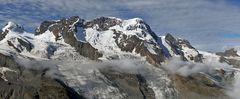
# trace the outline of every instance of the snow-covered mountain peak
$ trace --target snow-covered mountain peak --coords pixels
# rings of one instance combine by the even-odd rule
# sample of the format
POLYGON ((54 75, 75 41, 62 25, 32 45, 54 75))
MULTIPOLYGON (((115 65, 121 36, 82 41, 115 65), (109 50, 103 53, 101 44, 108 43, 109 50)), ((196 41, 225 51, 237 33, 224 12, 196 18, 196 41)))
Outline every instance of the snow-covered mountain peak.
POLYGON ((202 57, 201 55, 187 40, 179 38, 176 38, 169 33, 165 36, 161 36, 160 38, 161 40, 159 42, 162 47, 161 47, 163 50, 166 56, 178 56, 180 55, 185 60, 196 62, 202 62, 202 57))
POLYGON ((114 30, 119 31, 124 34, 127 35, 135 35, 143 39, 149 35, 152 35, 152 32, 150 28, 142 19, 138 18, 129 19, 125 20, 119 18, 113 17, 101 17, 94 19, 95 20, 88 21, 84 23, 85 28, 90 28, 97 31, 103 31, 114 30))
POLYGON ((6 27, 2 28, 2 30, 3 32, 8 31, 12 31, 20 33, 23 33, 24 31, 23 27, 13 22, 9 21, 5 26, 6 27))
POLYGON ((226 52, 218 52, 217 54, 221 56, 232 57, 240 57, 239 52, 237 49, 233 48, 229 49, 224 51, 226 52))
POLYGON ((9 22, 4 26, 6 27, 2 28, 2 32, 0 34, 0 46, 1 46, 0 50, 8 51, 19 52, 28 51, 32 51, 30 50, 34 47, 33 46, 27 39, 28 38, 32 38, 33 36, 33 34, 27 33, 24 31, 23 27, 13 22, 9 22))
POLYGON ((134 19, 123 20, 122 26, 123 26, 125 30, 129 30, 140 29, 147 29, 147 28, 143 20, 139 18, 132 18, 134 19))

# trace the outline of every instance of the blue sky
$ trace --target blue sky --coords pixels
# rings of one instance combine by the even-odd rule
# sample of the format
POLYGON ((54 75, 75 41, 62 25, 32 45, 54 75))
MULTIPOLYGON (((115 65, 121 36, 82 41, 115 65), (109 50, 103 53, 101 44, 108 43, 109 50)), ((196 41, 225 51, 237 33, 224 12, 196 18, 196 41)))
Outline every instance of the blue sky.
POLYGON ((102 16, 111 16, 118 17, 124 19, 132 18, 137 17, 144 19, 151 27, 154 32, 159 35, 165 35, 166 33, 170 33, 178 37, 184 38, 190 41, 193 45, 199 49, 209 51, 220 51, 226 48, 233 47, 240 47, 240 0, 0 0, 0 25, 3 26, 7 21, 11 21, 15 22, 24 26, 27 31, 33 31, 42 21, 47 20, 54 20, 75 15, 77 15, 85 19, 91 20, 91 19, 102 16))

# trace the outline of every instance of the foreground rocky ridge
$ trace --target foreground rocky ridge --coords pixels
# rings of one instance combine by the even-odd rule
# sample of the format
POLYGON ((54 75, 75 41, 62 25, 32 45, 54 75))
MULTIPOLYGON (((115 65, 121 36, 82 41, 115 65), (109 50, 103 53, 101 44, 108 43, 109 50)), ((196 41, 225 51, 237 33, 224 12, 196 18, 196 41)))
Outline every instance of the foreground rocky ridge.
MULTIPOLYGON (((14 23, 10 22, 3 28, 0 37, 0 51, 2 54, 1 59, 2 67, 8 67, 12 70, 21 72, 17 76, 24 76, 24 82, 20 81, 16 82, 21 84, 13 85, 12 88, 17 88, 13 91, 3 88, 3 98, 9 98, 9 94, 13 97, 43 98, 42 99, 49 97, 44 94, 50 93, 54 99, 62 99, 71 98, 76 99, 85 97, 86 98, 113 98, 144 99, 148 98, 153 99, 157 98, 160 99, 172 99, 187 98, 191 99, 200 96, 211 99, 228 98, 224 91, 224 87, 218 82, 225 82, 226 77, 234 78, 232 76, 227 74, 225 70, 221 69, 211 74, 205 74, 197 73, 186 77, 175 74, 170 74, 162 66, 167 61, 173 57, 179 57, 183 61, 202 63, 206 62, 206 54, 200 52, 196 49, 186 40, 174 37, 170 34, 163 36, 157 36, 142 19, 137 18, 126 20, 110 17, 100 17, 90 21, 87 21, 76 16, 65 19, 54 21, 44 21, 36 30, 35 34, 26 33, 22 27, 14 23), (24 68, 24 66, 14 66, 17 64, 16 59, 11 59, 5 58, 11 56, 31 60, 27 62, 43 60, 51 63, 46 65, 51 65, 39 70, 39 69, 24 68), (126 65, 122 64, 112 64, 108 67, 109 64, 92 64, 86 66, 88 67, 92 67, 85 70, 84 63, 89 61, 94 62, 98 61, 103 62, 110 60, 121 60, 124 59, 139 59, 144 62, 131 63, 126 65), (134 68, 138 68, 142 65, 147 66, 148 70, 137 72, 129 72, 115 71, 117 66, 122 67, 131 65, 134 68), (50 68, 56 66, 57 72, 64 77, 57 78, 46 76, 44 76, 50 68), (38 90, 51 89, 56 93, 33 91, 27 88, 23 89, 21 83, 33 86, 26 86, 38 90), (22 92, 22 93, 12 95, 15 91, 22 92), (212 93, 205 93, 206 89, 212 93), (30 81, 25 81, 27 79, 34 79, 30 81), (213 79, 208 77, 213 77, 213 79), (35 83, 35 81, 40 83, 35 83)), ((6 79, 10 81, 12 76, 13 75, 6 73, 6 79)), ((8 86, 4 78, 1 82, 4 86, 8 86)), ((221 58, 216 62, 226 62, 221 58)), ((219 57, 226 55, 221 53, 219 57)))
POLYGON ((61 99, 72 99, 76 98, 80 99, 84 99, 85 98, 81 96, 72 89, 73 88, 68 87, 61 81, 56 80, 45 76, 43 71, 39 71, 31 70, 24 68, 24 66, 20 66, 13 58, 13 56, 9 56, 1 54, 0 55, 0 63, 2 74, 1 73, 2 76, 0 80, 1 87, 0 94, 0 98, 7 99, 16 99, 14 98, 23 99, 44 99, 48 98, 61 99))

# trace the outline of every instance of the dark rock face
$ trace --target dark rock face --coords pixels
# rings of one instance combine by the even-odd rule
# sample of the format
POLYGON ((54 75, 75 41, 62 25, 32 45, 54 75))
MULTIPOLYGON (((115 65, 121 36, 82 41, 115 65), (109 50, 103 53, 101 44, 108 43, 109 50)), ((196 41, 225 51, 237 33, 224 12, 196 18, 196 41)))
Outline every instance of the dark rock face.
POLYGON ((44 23, 43 21, 38 29, 36 29, 35 35, 39 35, 47 31, 49 26, 57 22, 54 21, 44 21, 44 23))
POLYGON ((124 93, 126 93, 126 95, 125 99, 155 99, 155 95, 152 89, 148 87, 146 80, 139 74, 132 74, 122 73, 114 71, 110 71, 102 70, 103 75, 109 80, 110 80, 113 86, 119 88, 120 91, 124 93))
POLYGON ((236 51, 233 47, 232 49, 227 50, 224 52, 220 52, 216 53, 217 55, 222 56, 230 57, 231 56, 236 57, 240 57, 237 53, 237 49, 236 51))
POLYGON ((219 87, 216 87, 215 83, 210 80, 206 78, 206 76, 201 75, 197 74, 189 77, 184 77, 177 75, 172 75, 170 76, 174 83, 175 88, 178 90, 178 97, 181 99, 228 99, 231 97, 229 97, 225 94, 223 89, 219 87))
POLYGON ((0 53, 0 66, 3 67, 8 67, 14 69, 20 69, 23 67, 21 67, 16 63, 12 57, 14 56, 8 56, 0 53))
POLYGON ((79 95, 74 91, 67 87, 62 83, 61 83, 57 80, 47 77, 43 76, 43 72, 38 71, 34 71, 27 69, 15 62, 15 61, 12 56, 8 56, 1 54, 0 55, 0 67, 3 68, 8 68, 12 70, 4 72, 4 76, 2 73, 1 75, 6 77, 4 78, 8 80, 7 81, 3 79, 3 77, 0 78, 0 83, 1 87, 0 92, 0 98, 3 99, 81 99, 85 98, 79 95))
POLYGON ((166 59, 164 58, 162 50, 158 48, 156 44, 152 42, 148 42, 140 39, 136 36, 135 35, 130 37, 127 37, 127 35, 125 35, 119 31, 113 30, 115 35, 115 41, 116 43, 122 51, 129 52, 133 52, 135 48, 135 52, 140 54, 142 56, 146 56, 146 58, 151 64, 158 65, 166 59), (147 50, 146 44, 153 45, 155 49, 156 54, 151 53, 148 49, 147 50), (120 38, 120 36, 122 36, 121 40, 119 40, 120 38))
POLYGON ((22 51, 20 50, 16 47, 14 45, 11 41, 8 40, 7 42, 9 46, 13 48, 18 52, 20 53, 22 51))
POLYGON ((20 53, 21 52, 25 49, 24 48, 29 52, 33 49, 34 46, 28 41, 25 39, 24 40, 19 38, 16 38, 19 43, 19 45, 14 45, 12 41, 9 40, 7 41, 8 45, 15 49, 16 51, 20 53))
POLYGON ((5 32, 1 30, 0 31, 0 41, 4 39, 7 34, 6 30, 5 32))
MULTIPOLYGON (((13 81, 9 80, 8 82, 2 81, 0 81, 1 88, 0 91, 0 98, 3 99, 50 99, 48 98, 55 99, 84 99, 84 98, 80 96, 75 92, 74 93, 69 91, 56 81, 52 79, 46 78, 41 78, 27 77, 28 78, 23 78, 20 80, 25 79, 31 80, 29 81, 13 81)), ((6 75, 10 75, 9 73, 6 75)), ((26 76, 25 73, 24 76, 26 76)))
POLYGON ((17 38, 17 39, 20 44, 21 45, 26 48, 26 50, 30 52, 32 50, 33 46, 31 43, 26 40, 25 41, 21 39, 17 38))
POLYGON ((171 49, 175 54, 179 55, 183 55, 184 54, 180 51, 180 47, 178 42, 172 35, 168 33, 165 38, 167 43, 171 46, 172 49, 171 49))
POLYGON ((103 17, 99 17, 101 18, 97 18, 91 21, 89 21, 84 24, 84 28, 92 28, 97 25, 98 26, 97 30, 100 31, 105 31, 109 29, 109 27, 116 26, 114 25, 121 24, 121 21, 118 20, 113 18, 103 17))
POLYGON ((78 30, 77 31, 77 27, 83 27, 83 24, 84 20, 79 18, 75 16, 68 19, 63 19, 59 21, 55 22, 46 22, 42 24, 36 32, 36 36, 37 35, 44 33, 47 30, 52 31, 56 38, 55 39, 56 41, 62 39, 64 39, 64 43, 65 42, 76 48, 75 49, 80 53, 80 54, 91 59, 95 60, 102 56, 102 54, 98 52, 98 50, 94 48, 87 42, 82 42, 77 40, 74 35, 78 30), (47 27, 48 26, 50 27, 47 27))

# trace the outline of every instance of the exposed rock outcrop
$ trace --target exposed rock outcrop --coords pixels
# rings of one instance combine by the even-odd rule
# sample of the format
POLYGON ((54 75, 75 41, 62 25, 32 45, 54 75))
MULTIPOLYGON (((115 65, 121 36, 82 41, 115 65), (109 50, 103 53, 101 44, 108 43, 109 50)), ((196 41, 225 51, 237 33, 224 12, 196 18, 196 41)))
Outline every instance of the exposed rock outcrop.
POLYGON ((165 37, 166 42, 171 46, 171 50, 175 53, 173 54, 179 55, 181 56, 183 60, 188 61, 198 62, 202 62, 202 56, 189 42, 189 41, 183 39, 179 39, 174 37, 170 34, 168 33, 165 37))
POLYGON ((94 26, 98 26, 97 30, 100 31, 105 31, 109 29, 109 28, 113 26, 118 25, 122 22, 121 21, 113 18, 104 17, 101 17, 97 18, 91 21, 88 21, 84 24, 84 28, 94 28, 94 26))
POLYGON ((125 99, 155 99, 155 95, 152 89, 148 87, 147 81, 146 81, 144 77, 143 77, 139 74, 132 74, 122 73, 114 71, 110 71, 102 70, 103 75, 105 75, 107 79, 111 81, 112 85, 118 88, 119 88, 120 91, 125 94, 125 99))
POLYGON ((129 37, 129 36, 123 34, 118 31, 114 30, 115 38, 114 36, 115 40, 116 43, 122 51, 129 52, 133 52, 138 53, 142 56, 146 56, 146 60, 147 59, 149 63, 156 65, 161 65, 159 64, 165 60, 165 58, 163 55, 163 54, 162 50, 158 47, 158 45, 153 42, 151 43, 140 39, 136 36, 134 35, 129 37), (151 48, 157 53, 152 53, 147 49, 148 45, 152 47, 151 48))
POLYGON ((175 88, 177 89, 178 93, 180 99, 204 99, 229 99, 229 97, 225 94, 224 90, 218 87, 213 87, 214 83, 210 80, 205 78, 207 76, 203 76, 197 75, 188 77, 184 77, 177 75, 172 75, 169 77, 171 77, 174 83, 175 88))
POLYGON ((80 54, 91 59, 93 59, 95 60, 102 56, 102 54, 98 52, 98 50, 94 48, 87 42, 78 41, 74 36, 77 31, 77 27, 83 27, 83 24, 84 20, 79 18, 80 17, 74 16, 76 17, 71 17, 68 19, 63 19, 59 21, 46 21, 42 23, 40 27, 36 30, 36 34, 34 35, 39 35, 47 31, 48 30, 52 32, 55 36, 55 40, 57 41, 61 39, 63 39, 65 43, 69 44, 75 48, 80 54))

